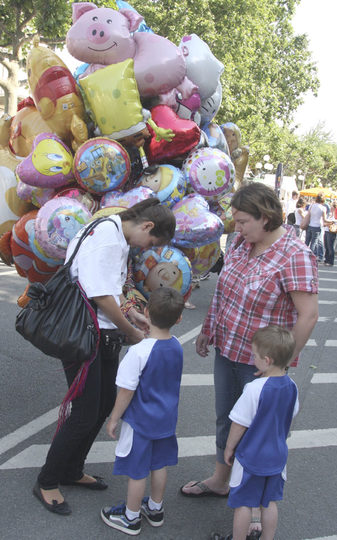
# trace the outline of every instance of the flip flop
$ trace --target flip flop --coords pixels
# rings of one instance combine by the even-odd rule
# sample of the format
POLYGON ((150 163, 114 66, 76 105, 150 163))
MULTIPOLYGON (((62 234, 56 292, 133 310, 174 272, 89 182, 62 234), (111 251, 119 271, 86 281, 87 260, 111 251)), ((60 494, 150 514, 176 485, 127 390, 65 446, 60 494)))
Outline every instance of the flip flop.
POLYGON ((188 487, 191 488, 195 486, 196 486, 202 491, 198 494, 194 493, 188 493, 182 490, 185 486, 185 485, 180 488, 180 492, 183 496, 196 498, 207 497, 227 498, 229 494, 230 493, 224 494, 220 494, 214 491, 207 486, 204 482, 200 481, 197 481, 188 487))

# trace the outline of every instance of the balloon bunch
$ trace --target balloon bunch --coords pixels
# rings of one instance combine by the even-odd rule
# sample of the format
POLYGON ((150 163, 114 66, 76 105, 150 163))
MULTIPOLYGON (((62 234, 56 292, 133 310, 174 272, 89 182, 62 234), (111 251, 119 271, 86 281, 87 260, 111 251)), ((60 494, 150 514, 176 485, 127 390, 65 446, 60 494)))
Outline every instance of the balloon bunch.
POLYGON ((174 287, 187 298, 190 293, 192 273, 201 274, 209 270, 220 255, 219 239, 222 234, 231 230, 230 198, 247 165, 248 149, 240 146, 240 130, 233 124, 217 125, 213 120, 221 104, 222 90, 220 79, 224 66, 214 57, 207 44, 194 34, 183 37, 178 46, 153 32, 129 3, 116 0, 117 9, 99 8, 94 3, 78 2, 73 4, 73 22, 66 39, 68 51, 83 63, 74 75, 54 52, 35 41, 27 59, 27 75, 32 97, 22 103, 16 117, 0 120, 0 177, 0 255, 7 264, 14 263, 19 274, 33 281, 46 281, 64 260, 68 243, 87 222, 99 216, 117 213, 148 197, 156 196, 162 204, 171 208, 176 218, 176 234, 170 246, 133 254, 132 270, 137 289, 146 298, 152 289, 164 284, 174 287), (10 203, 9 193, 14 194, 15 201, 10 203))

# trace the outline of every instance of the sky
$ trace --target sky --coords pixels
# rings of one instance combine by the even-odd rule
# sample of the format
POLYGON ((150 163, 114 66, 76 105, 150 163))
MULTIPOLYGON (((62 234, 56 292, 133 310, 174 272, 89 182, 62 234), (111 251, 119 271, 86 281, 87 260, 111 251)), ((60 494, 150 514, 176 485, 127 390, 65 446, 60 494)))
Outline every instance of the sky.
POLYGON ((325 122, 325 129, 331 133, 333 141, 337 143, 337 65, 336 61, 337 45, 337 0, 302 0, 296 11, 293 21, 293 26, 296 34, 307 34, 309 41, 309 49, 318 68, 318 77, 320 81, 320 88, 316 99, 311 92, 305 96, 305 102, 298 110, 295 116, 295 124, 299 125, 298 133, 302 134, 307 132, 321 121, 325 122))

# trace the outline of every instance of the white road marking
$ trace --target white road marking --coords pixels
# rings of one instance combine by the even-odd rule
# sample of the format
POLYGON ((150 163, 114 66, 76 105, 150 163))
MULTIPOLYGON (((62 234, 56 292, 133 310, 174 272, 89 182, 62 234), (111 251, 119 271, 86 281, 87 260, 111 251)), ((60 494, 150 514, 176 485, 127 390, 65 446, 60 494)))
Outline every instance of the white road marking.
POLYGON ((337 289, 335 288, 323 288, 319 287, 319 292, 325 291, 326 292, 337 292, 337 289))
POLYGON ((315 339, 309 339, 306 344, 305 347, 316 347, 317 345, 317 343, 315 339))
POLYGON ((320 300, 319 300, 318 303, 318 304, 325 305, 333 305, 337 304, 337 301, 320 300))
POLYGON ((183 374, 182 377, 182 383, 181 381, 182 386, 212 386, 214 383, 214 378, 213 374, 183 374))
POLYGON ((0 439, 0 455, 5 452, 47 427, 56 421, 58 416, 58 411, 59 407, 55 407, 57 408, 51 410, 30 422, 19 428, 13 432, 5 436, 0 439))
MULTIPOLYGON (((19 277, 22 277, 15 271, 17 270, 10 270, 8 271, 0 272, 0 277, 6 275, 15 275, 19 277)), ((24 279, 26 279, 25 277, 24 279)))
POLYGON ((325 345, 327 347, 337 347, 337 340, 326 340, 325 345))
MULTIPOLYGON (((330 429, 308 430, 292 431, 288 443, 289 450, 294 450, 306 448, 320 448, 330 446, 337 446, 337 428, 330 429)), ((4 463, 0 465, 0 470, 31 468, 37 468, 43 466, 50 444, 44 444, 42 445, 32 445, 21 452, 4 463)), ((184 437, 178 438, 179 454, 180 458, 185 457, 213 455, 215 451, 215 436, 200 436, 198 437, 184 437)), ((87 463, 107 463, 113 461, 116 441, 99 441, 94 443, 93 447, 88 455, 87 463)))
POLYGON ((311 379, 311 383, 316 384, 336 384, 337 382, 337 373, 315 373, 311 379))
POLYGON ((178 338, 179 341, 181 345, 191 340, 199 334, 201 330, 202 326, 203 325, 200 325, 196 327, 182 336, 178 338))

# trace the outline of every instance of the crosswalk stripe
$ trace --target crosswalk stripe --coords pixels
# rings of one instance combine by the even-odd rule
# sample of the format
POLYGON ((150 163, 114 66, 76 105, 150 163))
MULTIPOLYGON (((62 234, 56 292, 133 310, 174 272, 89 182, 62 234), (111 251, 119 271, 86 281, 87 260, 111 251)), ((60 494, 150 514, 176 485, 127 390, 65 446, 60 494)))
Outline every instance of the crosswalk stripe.
POLYGON ((318 304, 323 305, 333 305, 337 304, 337 301, 322 300, 318 300, 318 304))
POLYGON ((328 383, 336 384, 337 382, 337 373, 315 373, 311 379, 311 383, 316 384, 330 384, 328 383))
MULTIPOLYGON (((320 448, 330 446, 337 446, 337 428, 331 428, 329 429, 307 430, 292 431, 288 443, 289 450, 296 450, 306 448, 320 448)), ((30 468, 34 468, 41 467, 44 463, 49 448, 49 444, 44 444, 40 445, 32 445, 0 465, 0 470, 30 468)), ((213 455, 215 451, 215 436, 198 436, 196 437, 182 437, 178 438, 179 453, 179 458, 213 455)), ((87 458, 87 463, 107 463, 112 461, 115 451, 116 441, 99 441, 95 442, 87 458)))

